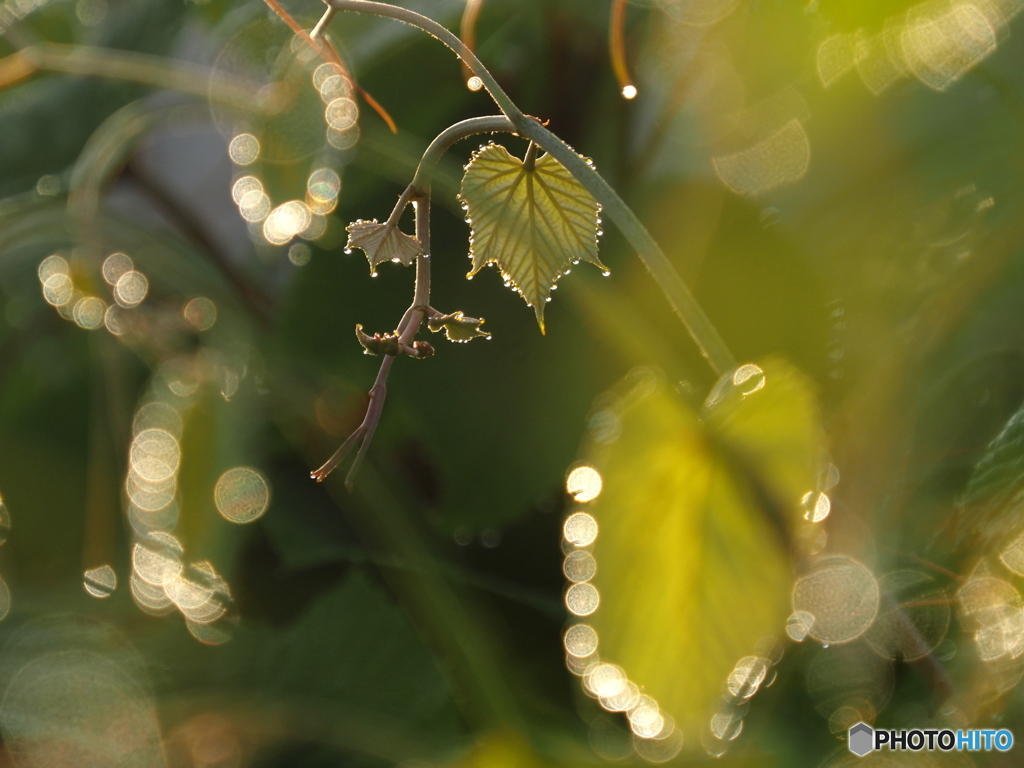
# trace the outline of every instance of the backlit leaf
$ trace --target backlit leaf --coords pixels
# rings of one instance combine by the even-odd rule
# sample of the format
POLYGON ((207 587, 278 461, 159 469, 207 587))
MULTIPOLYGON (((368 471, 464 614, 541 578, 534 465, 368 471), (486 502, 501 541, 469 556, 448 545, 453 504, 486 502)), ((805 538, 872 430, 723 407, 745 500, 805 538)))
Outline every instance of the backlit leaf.
POLYGON ((491 143, 477 151, 467 166, 460 193, 471 227, 471 277, 488 264, 496 264, 508 285, 514 288, 535 311, 542 333, 544 329, 544 307, 557 280, 579 261, 586 261, 606 270, 598 257, 599 216, 600 208, 596 200, 553 158, 546 154, 537 158, 530 168, 500 145, 491 143))
MULTIPOLYGON (((803 522, 799 510, 801 496, 814 486, 821 446, 815 406, 806 380, 784 362, 770 360, 758 366, 743 366, 717 386, 700 417, 658 376, 647 370, 636 371, 627 381, 629 390, 595 412, 584 460, 601 474, 600 495, 584 508, 597 520, 597 536, 592 549, 597 571, 592 581, 601 599, 597 611, 583 619, 597 630, 599 660, 621 666, 626 676, 672 718, 692 745, 701 732, 707 735, 713 716, 753 695, 770 665, 764 639, 780 636, 789 612, 793 573, 789 552, 792 531, 803 522)), ((726 739, 734 725, 722 729, 726 739)))
POLYGON ((450 314, 438 315, 427 320, 428 328, 433 332, 438 332, 443 329, 449 341, 458 342, 466 342, 478 337, 485 338, 490 338, 490 334, 481 328, 485 319, 465 316, 460 310, 450 314))
POLYGON ((345 248, 349 249, 357 247, 363 250, 370 264, 371 273, 375 273, 379 264, 388 261, 410 265, 423 252, 417 239, 400 231, 397 226, 375 221, 365 221, 359 220, 348 225, 349 238, 345 248))

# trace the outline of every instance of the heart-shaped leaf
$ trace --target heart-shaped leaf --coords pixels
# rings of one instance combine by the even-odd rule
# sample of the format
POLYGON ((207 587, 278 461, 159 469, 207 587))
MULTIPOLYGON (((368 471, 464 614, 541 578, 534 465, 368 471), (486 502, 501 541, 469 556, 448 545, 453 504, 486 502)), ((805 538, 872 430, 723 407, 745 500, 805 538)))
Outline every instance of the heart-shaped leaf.
POLYGON ((379 223, 375 220, 369 221, 359 220, 348 225, 349 238, 345 250, 357 247, 363 250, 367 257, 373 274, 379 264, 388 261, 409 265, 423 252, 417 239, 400 231, 397 226, 387 223, 379 223))
POLYGON ((557 280, 577 262, 586 261, 608 271, 598 258, 599 217, 600 205, 563 166, 548 154, 533 159, 530 149, 525 162, 513 157, 503 146, 491 143, 477 151, 466 168, 460 193, 471 228, 471 277, 488 264, 496 264, 508 285, 514 288, 535 311, 540 328, 544 332, 544 307, 557 280))
POLYGON ((596 590, 590 603, 574 610, 572 589, 567 593, 566 604, 596 631, 600 679, 589 687, 605 685, 609 709, 640 710, 632 729, 640 736, 657 721, 651 710, 692 737, 711 734, 724 744, 737 727, 736 708, 756 692, 775 660, 764 642, 781 634, 789 613, 793 575, 789 546, 796 525, 810 525, 799 514, 803 494, 814 489, 821 452, 821 435, 810 387, 798 372, 778 360, 740 367, 717 387, 700 417, 660 377, 645 369, 632 374, 626 394, 606 399, 589 421, 593 426, 582 458, 601 480, 568 488, 580 503, 597 494, 585 507, 577 503, 574 513, 587 512, 596 522, 596 538, 587 556, 588 535, 573 534, 585 517, 567 520, 566 536, 580 548, 566 556, 566 574, 573 580, 575 568, 596 590), (607 664, 618 665, 629 682, 653 700, 652 706, 623 704, 624 694, 607 664), (597 573, 576 567, 590 555, 597 573))

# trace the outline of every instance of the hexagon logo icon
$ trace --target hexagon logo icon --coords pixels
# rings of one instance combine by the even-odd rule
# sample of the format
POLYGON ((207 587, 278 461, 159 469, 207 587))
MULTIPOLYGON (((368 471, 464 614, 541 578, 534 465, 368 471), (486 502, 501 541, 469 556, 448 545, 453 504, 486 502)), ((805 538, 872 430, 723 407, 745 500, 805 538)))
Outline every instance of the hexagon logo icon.
POLYGON ((851 752, 861 757, 866 755, 873 750, 874 732, 870 726, 862 722, 859 722, 848 729, 848 747, 851 752))

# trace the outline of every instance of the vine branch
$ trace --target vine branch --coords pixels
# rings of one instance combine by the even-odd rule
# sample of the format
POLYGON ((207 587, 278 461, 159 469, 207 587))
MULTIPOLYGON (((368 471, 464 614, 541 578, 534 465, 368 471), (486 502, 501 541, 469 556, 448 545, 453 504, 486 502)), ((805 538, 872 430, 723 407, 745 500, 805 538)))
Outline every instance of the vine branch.
POLYGON ((424 153, 412 181, 403 192, 385 225, 395 228, 410 201, 416 209, 416 236, 422 253, 416 258, 416 280, 413 300, 396 330, 395 354, 386 353, 369 396, 370 401, 362 422, 325 464, 310 474, 318 483, 328 476, 358 443, 359 448, 346 478, 346 485, 350 488, 379 422, 386 394, 387 379, 396 355, 411 349, 410 344, 425 320, 438 313, 430 307, 430 239, 429 230, 430 176, 439 158, 454 142, 472 135, 489 132, 509 132, 530 140, 526 163, 531 162, 538 146, 560 162, 600 204, 634 247, 716 374, 721 375, 737 366, 734 357, 660 247, 628 206, 588 162, 534 118, 526 115, 516 106, 468 46, 446 28, 425 16, 404 8, 368 0, 326 0, 328 8, 311 35, 302 35, 316 49, 326 27, 338 11, 365 13, 394 19, 414 26, 435 37, 456 53, 473 75, 477 76, 504 115, 472 118, 449 127, 436 137, 424 153))
POLYGON ((637 252, 715 373, 720 376, 736 367, 736 360, 720 335, 670 261, 641 222, 621 198, 590 164, 558 137, 517 107, 475 55, 458 37, 434 20, 408 9, 369 0, 325 0, 334 10, 369 14, 397 20, 418 28, 436 38, 452 50, 480 80, 488 93, 519 135, 532 141, 562 164, 598 202, 637 252))
MULTIPOLYGON (((476 134, 501 131, 512 132, 513 126, 504 116, 489 116, 469 119, 451 126, 436 137, 424 153, 412 181, 402 193, 387 222, 387 226, 396 226, 407 205, 412 203, 415 209, 415 236, 419 242, 422 253, 417 257, 414 295, 396 330, 398 338, 396 347, 400 351, 413 349, 412 342, 425 320, 439 313, 430 307, 430 204, 431 198, 430 177, 439 159, 449 147, 457 141, 476 134)), ((321 483, 345 458, 355 446, 359 446, 354 460, 346 476, 346 486, 350 489, 378 425, 386 396, 387 380, 396 355, 385 354, 374 384, 369 393, 369 403, 362 422, 327 461, 310 476, 321 483)))

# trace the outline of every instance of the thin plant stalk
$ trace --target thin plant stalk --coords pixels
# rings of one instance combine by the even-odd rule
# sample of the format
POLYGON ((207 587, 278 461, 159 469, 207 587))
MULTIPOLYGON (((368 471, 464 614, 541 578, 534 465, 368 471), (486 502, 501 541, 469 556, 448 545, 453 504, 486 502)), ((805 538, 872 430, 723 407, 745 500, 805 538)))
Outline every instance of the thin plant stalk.
POLYGON ((459 38, 437 22, 411 10, 369 0, 327 0, 329 6, 340 11, 363 13, 394 19, 415 26, 438 39, 453 51, 480 80, 495 103, 512 124, 517 134, 533 141, 558 161, 591 193, 634 248, 715 373, 720 376, 736 367, 736 360, 720 335, 658 244, 628 206, 588 162, 534 118, 526 115, 517 107, 475 55, 459 38))

